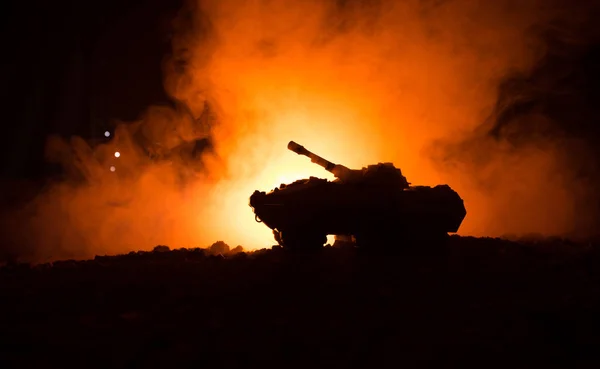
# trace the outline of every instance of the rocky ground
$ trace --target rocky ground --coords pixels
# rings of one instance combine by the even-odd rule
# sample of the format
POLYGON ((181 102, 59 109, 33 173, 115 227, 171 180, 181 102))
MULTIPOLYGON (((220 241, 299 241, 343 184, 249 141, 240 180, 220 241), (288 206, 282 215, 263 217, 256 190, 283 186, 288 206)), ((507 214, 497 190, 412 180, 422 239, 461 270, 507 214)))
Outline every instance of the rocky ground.
POLYGON ((205 249, 141 252, 82 261, 65 261, 42 265, 10 265, 0 269, 0 368, 266 368, 371 368, 460 367, 497 368, 600 367, 600 246, 555 240, 540 242, 512 242, 495 239, 451 237, 448 244, 398 248, 394 253, 369 254, 351 248, 325 247, 320 253, 291 255, 279 249, 211 256, 205 249))

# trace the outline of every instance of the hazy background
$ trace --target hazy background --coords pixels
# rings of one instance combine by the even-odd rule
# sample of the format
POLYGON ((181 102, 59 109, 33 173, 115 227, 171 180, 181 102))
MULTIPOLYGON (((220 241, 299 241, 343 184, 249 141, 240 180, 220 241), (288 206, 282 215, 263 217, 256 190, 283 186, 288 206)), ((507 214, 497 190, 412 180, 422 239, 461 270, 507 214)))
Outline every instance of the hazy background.
POLYGON ((287 1, 201 1, 182 3, 142 0, 123 3, 80 4, 76 2, 11 6, 3 27, 2 96, 6 111, 2 149, 4 256, 42 260, 149 249, 159 243, 179 247, 205 247, 217 240, 249 248, 266 247, 274 243, 268 228, 255 222, 247 200, 254 189, 268 190, 280 183, 312 175, 328 177, 328 173, 286 150, 286 143, 292 139, 334 161, 356 168, 380 161, 394 161, 413 184, 448 183, 464 197, 468 214, 459 233, 475 235, 536 234, 590 237, 596 232, 598 215, 598 89, 598 32, 594 26, 599 6, 582 2, 573 10, 567 1, 287 1))

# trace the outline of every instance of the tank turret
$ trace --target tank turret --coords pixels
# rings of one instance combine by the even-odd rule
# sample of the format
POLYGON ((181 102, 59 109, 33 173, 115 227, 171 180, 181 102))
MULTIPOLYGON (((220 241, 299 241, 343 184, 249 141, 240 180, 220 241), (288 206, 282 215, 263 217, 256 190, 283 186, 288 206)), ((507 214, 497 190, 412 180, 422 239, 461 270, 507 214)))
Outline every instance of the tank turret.
POLYGON ((358 247, 397 244, 397 241, 389 242, 390 237, 397 240, 424 236, 433 237, 447 237, 448 233, 457 232, 466 214, 463 201, 458 194, 447 185, 427 186, 412 186, 393 163, 379 163, 356 170, 329 161, 313 153, 291 140, 287 149, 307 157, 336 176, 334 181, 313 177, 296 181, 290 184, 284 184, 270 192, 255 191, 250 198, 250 205, 254 211, 256 220, 263 223, 273 230, 276 241, 287 249, 321 248, 326 241, 326 235, 353 236, 358 247))
POLYGON ((401 170, 397 168, 391 163, 380 163, 360 169, 350 169, 343 165, 334 163, 325 159, 293 141, 288 142, 288 149, 300 155, 307 156, 314 163, 322 167, 333 174, 340 182, 347 183, 357 183, 363 181, 368 181, 372 184, 378 183, 384 185, 399 186, 402 188, 408 188, 410 184, 402 174, 401 170))
POLYGON ((306 156, 312 160, 310 161, 322 167, 328 171, 334 174, 338 179, 343 180, 348 180, 352 177, 358 174, 359 171, 354 171, 344 166, 339 164, 335 164, 325 159, 320 156, 313 153, 305 148, 304 146, 300 145, 293 141, 288 142, 288 149, 300 155, 306 156))

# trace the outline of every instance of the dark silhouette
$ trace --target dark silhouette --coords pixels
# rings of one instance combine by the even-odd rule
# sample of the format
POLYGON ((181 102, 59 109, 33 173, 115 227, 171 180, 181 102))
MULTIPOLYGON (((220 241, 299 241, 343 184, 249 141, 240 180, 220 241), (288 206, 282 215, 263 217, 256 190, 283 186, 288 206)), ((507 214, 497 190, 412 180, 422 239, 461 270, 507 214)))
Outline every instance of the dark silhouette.
POLYGON ((452 236, 448 239, 446 253, 424 253, 418 248, 411 255, 393 256, 382 253, 359 253, 359 249, 326 247, 306 258, 277 249, 215 255, 209 248, 166 250, 165 245, 152 252, 137 252, 116 256, 99 256, 92 260, 78 261, 70 260, 40 265, 12 265, 0 269, 0 368, 423 368, 535 368, 599 368, 600 354, 597 349, 600 340, 599 245, 574 244, 561 240, 514 242, 497 239, 452 236))
POLYGON ((288 185, 284 184, 270 192, 255 191, 250 198, 250 205, 254 210, 257 221, 261 221, 274 231, 276 241, 286 249, 309 249, 322 247, 328 234, 354 236, 358 246, 373 247, 386 244, 390 239, 406 238, 410 239, 437 238, 447 236, 448 232, 457 232, 466 214, 464 203, 458 194, 447 185, 427 186, 411 186, 400 170, 391 163, 380 163, 357 170, 352 170, 342 165, 335 164, 309 151, 291 140, 287 148, 300 155, 304 155, 336 176, 335 182, 313 177, 300 180, 288 185))

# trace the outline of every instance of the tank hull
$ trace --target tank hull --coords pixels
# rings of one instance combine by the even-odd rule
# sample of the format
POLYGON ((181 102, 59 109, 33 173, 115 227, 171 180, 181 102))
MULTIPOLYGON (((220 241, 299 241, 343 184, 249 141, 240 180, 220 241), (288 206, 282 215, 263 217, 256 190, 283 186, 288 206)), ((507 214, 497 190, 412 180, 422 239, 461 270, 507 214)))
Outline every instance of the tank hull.
POLYGON ((402 189, 386 186, 373 186, 367 183, 355 184, 340 183, 312 177, 274 190, 268 193, 257 191, 250 197, 250 204, 253 208, 257 219, 276 232, 300 235, 351 235, 357 238, 381 234, 395 235, 444 234, 457 232, 467 212, 460 196, 447 185, 439 185, 434 187, 418 186, 402 189))

